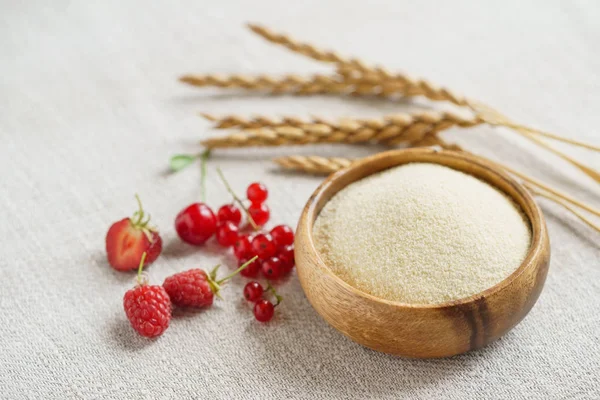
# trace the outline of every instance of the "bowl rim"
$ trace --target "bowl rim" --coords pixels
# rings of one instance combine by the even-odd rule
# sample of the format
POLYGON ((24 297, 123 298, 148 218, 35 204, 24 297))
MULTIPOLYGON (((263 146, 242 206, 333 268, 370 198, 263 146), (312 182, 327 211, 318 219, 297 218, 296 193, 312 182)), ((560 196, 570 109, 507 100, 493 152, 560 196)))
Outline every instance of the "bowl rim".
POLYGON ((337 283, 354 294, 371 301, 396 307, 416 309, 441 310, 472 303, 502 291, 516 280, 529 268, 540 268, 535 261, 544 247, 545 219, 539 206, 530 193, 525 187, 485 158, 468 153, 448 150, 440 150, 433 148, 407 148, 381 152, 361 159, 327 177, 315 190, 307 202, 300 219, 299 226, 304 225, 307 241, 310 246, 310 250, 316 257, 318 267, 337 283), (437 154, 441 156, 459 159, 491 171, 506 183, 513 187, 521 198, 516 198, 488 180, 482 178, 465 171, 442 164, 438 164, 470 175, 492 186, 510 198, 522 208, 522 212, 529 223, 532 235, 529 249, 525 258, 516 270, 499 282, 491 287, 470 296, 459 299, 434 304, 406 303, 382 298, 365 292, 351 285, 335 274, 328 266, 316 248, 313 235, 313 226, 318 214, 316 210, 316 206, 332 184, 351 170, 361 168, 382 158, 392 156, 400 152, 413 153, 415 160, 399 163, 364 176, 361 180, 366 177, 393 167, 413 162, 432 163, 437 163, 433 161, 422 161, 417 158, 423 156, 437 154), (530 208, 532 216, 524 210, 523 204, 527 204, 530 208), (533 223, 536 218, 540 223, 533 223))

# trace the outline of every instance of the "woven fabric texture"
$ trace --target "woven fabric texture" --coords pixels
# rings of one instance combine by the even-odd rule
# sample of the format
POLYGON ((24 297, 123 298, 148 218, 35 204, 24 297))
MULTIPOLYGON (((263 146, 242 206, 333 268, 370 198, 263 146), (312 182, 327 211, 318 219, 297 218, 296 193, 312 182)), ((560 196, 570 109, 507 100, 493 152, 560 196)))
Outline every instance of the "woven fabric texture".
MULTIPOLYGON (((217 1, 119 1, 85 2, 60 0, 0 3, 0 399, 152 399, 156 398, 239 399, 399 399, 586 399, 600 398, 600 236, 559 206, 541 198, 551 238, 552 262, 543 294, 526 319, 503 338, 485 349, 444 360, 409 360, 382 354, 360 347, 327 325, 307 302, 295 275, 280 288, 285 300, 270 325, 257 323, 242 296, 243 278, 229 283, 213 308, 200 312, 177 312, 166 335, 152 342, 135 335, 122 310, 123 293, 133 285, 133 274, 114 272, 106 263, 103 240, 110 223, 135 211, 134 193, 139 193, 164 238, 164 254, 148 271, 152 282, 160 283, 167 276, 181 270, 233 261, 212 245, 197 250, 178 242, 172 224, 177 211, 199 197, 199 168, 193 167, 173 176, 166 172, 170 154, 198 151, 197 140, 217 135, 196 112, 337 117, 373 117, 423 107, 428 103, 319 96, 301 98, 261 96, 249 93, 187 87, 176 80, 183 73, 326 73, 330 68, 266 43, 244 28, 245 21, 257 22, 315 44, 427 78, 492 105, 516 121, 589 142, 599 143, 600 65, 600 7, 594 1, 409 1, 309 0, 299 2, 223 0, 217 1)), ((383 147, 325 145, 305 147, 215 151, 209 165, 208 200, 214 207, 230 200, 214 169, 218 164, 239 193, 255 179, 269 185, 273 221, 295 225, 304 204, 322 178, 278 172, 270 158, 288 154, 358 157, 378 151, 383 147)), ((599 207, 599 185, 558 158, 506 130, 481 127, 445 131, 443 137, 477 153, 506 163, 599 207)), ((559 146, 595 169, 600 169, 599 154, 559 146)))

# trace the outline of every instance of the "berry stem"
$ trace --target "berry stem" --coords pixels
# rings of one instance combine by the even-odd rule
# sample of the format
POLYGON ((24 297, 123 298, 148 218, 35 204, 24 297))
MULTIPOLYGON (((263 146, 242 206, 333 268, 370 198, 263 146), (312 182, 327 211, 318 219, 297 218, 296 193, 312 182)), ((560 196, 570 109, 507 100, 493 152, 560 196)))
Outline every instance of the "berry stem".
POLYGON ((206 163, 211 153, 210 149, 206 149, 205 151, 200 154, 201 166, 201 200, 204 204, 206 201, 206 174, 207 176, 206 169, 206 163))
POLYGON ((225 277, 215 282, 219 285, 231 278, 240 272, 253 262, 258 258, 258 256, 254 256, 254 257, 243 264, 237 269, 233 272, 225 277))
POLYGON ((250 224, 255 231, 257 231, 260 229, 253 219, 249 212, 247 208, 243 203, 241 199, 237 196, 230 186, 220 168, 217 167, 217 171, 228 192, 233 196, 234 201, 238 203, 238 204, 244 211, 250 224))
POLYGON ((144 285, 145 282, 143 281, 142 277, 142 273, 147 254, 145 251, 142 255, 138 269, 137 280, 139 285, 144 285))
POLYGON ((219 268, 220 268, 221 264, 216 264, 210 272, 209 274, 210 278, 214 281, 216 279, 216 275, 219 268))
POLYGON ((135 196, 138 206, 138 210, 133 214, 133 218, 130 219, 130 223, 136 228, 139 228, 144 234, 147 238, 150 243, 153 243, 154 240, 151 232, 155 232, 158 230, 154 227, 148 226, 151 219, 150 213, 148 214, 146 219, 144 222, 144 218, 146 215, 144 211, 141 200, 138 194, 136 192, 135 196))
POLYGON ((137 215, 137 219, 134 223, 134 225, 139 226, 141 226, 142 220, 144 216, 143 206, 142 205, 141 200, 138 194, 136 192, 135 197, 138 205, 138 209, 134 214, 134 219, 137 215))
POLYGON ((277 293, 275 288, 273 287, 269 281, 267 281, 267 286, 265 290, 271 292, 271 294, 275 297, 276 301, 276 302, 274 305, 275 308, 277 306, 282 302, 283 298, 283 297, 277 293))

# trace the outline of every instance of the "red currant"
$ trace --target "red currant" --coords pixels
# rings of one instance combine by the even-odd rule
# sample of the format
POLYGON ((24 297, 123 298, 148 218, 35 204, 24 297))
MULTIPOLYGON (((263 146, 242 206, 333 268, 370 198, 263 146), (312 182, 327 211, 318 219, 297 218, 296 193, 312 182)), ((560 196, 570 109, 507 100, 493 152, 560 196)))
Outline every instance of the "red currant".
POLYGON ((219 223, 223 223, 227 221, 231 222, 237 226, 240 224, 242 216, 240 210, 233 204, 227 204, 220 207, 217 213, 217 219, 219 223))
POLYGON ((230 221, 223 222, 218 225, 216 234, 217 242, 222 246, 226 247, 233 246, 236 242, 238 238, 238 226, 234 224, 234 223, 230 221))
POLYGON ((260 283, 255 281, 251 281, 246 284, 243 290, 244 297, 248 301, 256 302, 262 297, 264 290, 260 283))
MULTIPOLYGON (((258 259, 251 263, 239 273, 241 275, 248 278, 253 278, 257 277, 262 265, 261 261, 258 259)), ((239 265, 237 266, 240 266, 250 260, 248 259, 243 259, 239 261, 239 265)))
POLYGON ((251 243, 252 239, 249 235, 243 235, 238 237, 233 246, 234 256, 239 260, 252 258, 254 256, 251 243))
POLYGON ((175 223, 176 230, 180 238, 185 242, 194 245, 202 245, 216 232, 216 218, 210 207, 203 203, 194 203, 185 208, 176 216, 175 223))
POLYGON ((268 195, 268 191, 266 187, 262 184, 258 182, 254 182, 248 186, 247 191, 247 198, 253 203, 258 204, 263 203, 267 199, 268 195))
POLYGON ((283 273, 286 274, 290 272, 295 264, 294 249, 294 245, 288 245, 279 249, 277 257, 281 260, 283 269, 283 273))
POLYGON ((255 223, 259 226, 264 226, 268 222, 270 215, 270 211, 267 205, 263 203, 252 203, 248 209, 249 214, 255 223))
POLYGON ((294 240, 294 232, 289 226, 285 225, 278 225, 271 230, 270 233, 276 246, 281 247, 293 244, 294 240))
POLYGON ((273 318, 274 312, 274 306, 269 300, 261 299, 255 303, 253 310, 254 315, 256 319, 261 322, 267 322, 273 318))
POLYGON ((261 259, 264 260, 275 255, 277 250, 277 249, 270 234, 257 234, 252 240, 252 249, 257 256, 261 259))
POLYGON ((277 279, 282 276, 283 272, 284 272, 283 267, 281 260, 277 257, 272 257, 262 262, 262 271, 264 276, 270 279, 277 279))

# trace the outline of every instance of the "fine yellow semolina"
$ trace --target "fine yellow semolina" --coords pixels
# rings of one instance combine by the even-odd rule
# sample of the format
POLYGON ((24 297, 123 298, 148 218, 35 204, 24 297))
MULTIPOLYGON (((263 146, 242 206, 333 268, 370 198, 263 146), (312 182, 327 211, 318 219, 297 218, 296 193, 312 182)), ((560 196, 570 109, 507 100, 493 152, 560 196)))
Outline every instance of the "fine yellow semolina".
POLYGON ((427 163, 412 163, 396 167, 365 178, 350 185, 339 192, 326 204, 315 222, 313 231, 317 248, 326 263, 336 275, 357 289, 381 298, 405 303, 424 304, 436 304, 467 297, 485 290, 500 282, 517 269, 526 257, 531 241, 530 225, 517 205, 506 195, 494 187, 470 175, 440 165, 427 163))

